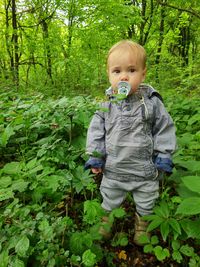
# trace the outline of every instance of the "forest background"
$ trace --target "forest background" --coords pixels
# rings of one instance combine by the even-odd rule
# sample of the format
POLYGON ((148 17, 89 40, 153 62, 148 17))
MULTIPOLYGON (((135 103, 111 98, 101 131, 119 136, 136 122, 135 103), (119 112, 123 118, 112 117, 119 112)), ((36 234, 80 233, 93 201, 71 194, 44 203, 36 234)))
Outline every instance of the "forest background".
POLYGON ((197 0, 121 0, 115 1, 81 0, 0 0, 0 147, 0 267, 47 266, 110 266, 185 266, 196 267, 200 266, 200 229, 200 152, 200 85, 200 39, 199 35, 200 21, 200 6, 197 0), (87 157, 85 153, 85 142, 88 125, 99 101, 104 100, 105 89, 109 87, 106 71, 106 58, 109 48, 120 39, 131 39, 143 45, 147 52, 147 77, 145 82, 150 84, 160 92, 177 128, 178 149, 173 158, 175 166, 173 174, 162 182, 161 193, 153 215, 146 218, 152 238, 144 237, 145 248, 139 248, 133 244, 134 204, 129 195, 121 209, 114 210, 109 216, 109 223, 114 224, 111 240, 106 244, 98 233, 103 212, 100 206, 101 198, 98 190, 100 177, 95 177, 83 167, 87 157))
POLYGON ((127 1, 123 0, 115 1, 110 0, 106 1, 77 1, 73 0, 67 1, 20 1, 14 0, 6 1, 1 0, 0 11, 0 22, 1 34, 0 53, 1 85, 15 86, 28 92, 35 91, 40 91, 47 94, 66 95, 92 94, 97 95, 102 94, 108 85, 105 66, 107 50, 116 42, 122 39, 132 39, 144 46, 148 55, 148 74, 146 82, 150 83, 161 91, 173 90, 172 91, 194 93, 198 91, 200 58, 199 53, 199 34, 200 14, 198 1, 165 0, 127 1))

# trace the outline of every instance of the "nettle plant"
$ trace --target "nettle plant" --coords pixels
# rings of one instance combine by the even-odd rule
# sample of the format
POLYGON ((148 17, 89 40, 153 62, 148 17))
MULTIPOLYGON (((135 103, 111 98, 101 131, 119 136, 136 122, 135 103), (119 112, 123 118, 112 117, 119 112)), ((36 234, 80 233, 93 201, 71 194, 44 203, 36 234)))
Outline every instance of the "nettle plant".
POLYGON ((200 109, 196 99, 179 102, 172 103, 172 115, 177 123, 178 149, 174 157, 175 169, 173 175, 170 177, 165 177, 165 181, 162 185, 163 192, 161 193, 160 200, 157 204, 154 210, 154 214, 144 217, 145 220, 149 221, 148 231, 150 231, 153 235, 149 240, 146 235, 142 237, 142 241, 147 244, 144 247, 144 252, 149 253, 154 253, 158 260, 162 261, 170 257, 175 261, 179 263, 185 263, 195 267, 200 265, 200 256, 198 252, 198 248, 200 243, 200 168, 199 160, 200 156, 199 150, 200 146, 200 128, 199 124, 200 114, 200 109))

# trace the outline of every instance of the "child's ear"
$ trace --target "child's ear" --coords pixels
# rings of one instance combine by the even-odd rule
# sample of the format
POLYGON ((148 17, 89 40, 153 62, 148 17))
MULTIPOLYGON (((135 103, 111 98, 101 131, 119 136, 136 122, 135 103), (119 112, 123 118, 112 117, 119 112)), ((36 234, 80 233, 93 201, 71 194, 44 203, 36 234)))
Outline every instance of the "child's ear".
POLYGON ((142 78, 142 82, 145 80, 146 76, 147 69, 146 67, 143 71, 142 75, 143 77, 142 78))

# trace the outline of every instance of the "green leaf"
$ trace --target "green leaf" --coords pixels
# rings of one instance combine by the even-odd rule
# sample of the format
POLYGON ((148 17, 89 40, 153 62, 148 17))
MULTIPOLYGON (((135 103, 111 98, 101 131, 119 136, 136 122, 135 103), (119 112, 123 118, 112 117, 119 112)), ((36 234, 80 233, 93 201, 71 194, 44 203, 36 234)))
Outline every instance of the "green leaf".
POLYGON ((139 242, 142 244, 149 244, 150 243, 150 239, 148 235, 145 233, 144 233, 140 235, 139 238, 139 242))
POLYGON ((147 230, 149 232, 157 228, 163 223, 164 219, 165 218, 162 218, 156 215, 157 216, 153 218, 155 219, 148 225, 147 230))
POLYGON ((181 263, 181 262, 183 258, 181 254, 178 250, 174 251, 173 250, 172 257, 176 262, 181 263))
POLYGON ((93 243, 92 239, 90 234, 89 234, 84 231, 85 232, 76 232, 71 235, 69 245, 70 245, 70 249, 72 252, 73 253, 77 255, 81 255, 85 250, 91 248, 93 243))
POLYGON ((189 246, 190 245, 183 245, 182 247, 181 245, 180 252, 186 256, 190 257, 194 256, 194 248, 189 246))
POLYGON ((153 248, 152 244, 149 244, 145 245, 143 249, 144 253, 152 253, 153 252, 153 248))
POLYGON ((7 144, 10 137, 15 134, 14 129, 12 126, 8 125, 5 129, 1 136, 0 137, 0 144, 5 147, 7 144))
POLYGON ((196 192, 200 194, 200 176, 184 176, 186 177, 182 177, 182 182, 183 180, 184 185, 192 191, 196 192))
POLYGON ((25 267, 25 266, 24 262, 17 257, 16 256, 12 264, 12 267, 25 267))
POLYGON ((22 164, 19 162, 10 162, 12 163, 8 163, 3 167, 2 171, 7 174, 18 174, 20 173, 22 168, 22 164))
POLYGON ((154 249, 154 252, 156 257, 159 261, 163 261, 165 259, 170 256, 169 250, 165 248, 164 249, 160 246, 156 246, 154 249))
POLYGON ((26 168, 29 170, 33 168, 33 166, 34 168, 37 163, 37 158, 35 158, 31 160, 26 164, 26 168))
POLYGON ((85 251, 82 256, 82 264, 83 262, 84 266, 89 267, 93 267, 95 265, 96 261, 96 255, 93 253, 92 253, 90 249, 89 249, 85 251))
POLYGON ((173 240, 172 242, 172 246, 173 250, 178 250, 180 247, 180 241, 176 240, 173 240))
POLYGON ((200 214, 200 197, 189 197, 191 198, 184 199, 180 205, 179 205, 177 209, 176 214, 189 215, 193 215, 200 214))
POLYGON ((200 163, 199 161, 191 160, 184 161, 182 160, 175 160, 174 163, 185 168, 190 171, 195 172, 200 171, 200 163))
POLYGON ((73 172, 74 176, 72 182, 73 186, 75 189, 77 193, 79 193, 86 187, 87 187, 88 184, 92 182, 92 178, 91 177, 93 176, 89 175, 89 170, 88 172, 84 170, 83 166, 78 166, 73 172))
POLYGON ((113 217, 112 216, 115 218, 116 217, 117 218, 121 218, 125 216, 126 212, 125 213, 124 209, 120 208, 117 208, 113 210, 112 211, 109 216, 113 217))
POLYGON ((28 238, 25 234, 17 243, 15 247, 15 250, 17 254, 21 257, 25 257, 28 255, 26 255, 28 248, 29 250, 29 245, 30 243, 28 238))
POLYGON ((81 257, 73 254, 70 259, 70 261, 73 265, 77 266, 81 260, 81 257))
POLYGON ((118 233, 115 235, 113 240, 112 241, 112 246, 116 247, 117 246, 127 246, 128 242, 127 234, 123 232, 119 232, 121 233, 118 233))
POLYGON ((173 218, 170 218, 169 221, 170 226, 174 229, 172 230, 174 230, 179 234, 181 234, 181 229, 179 224, 177 220, 173 218))
POLYGON ((93 224, 98 221, 99 221, 102 216, 103 216, 104 212, 100 204, 97 200, 88 200, 84 202, 84 218, 83 216, 84 221, 88 223, 89 224, 93 224))
POLYGON ((0 188, 2 189, 3 188, 7 188, 12 182, 12 180, 10 176, 2 176, 0 179, 0 188))
POLYGON ((197 124, 200 120, 200 114, 196 114, 194 115, 189 119, 188 124, 189 125, 191 125, 197 122, 197 124))
POLYGON ((150 241, 152 245, 155 245, 159 243, 159 241, 158 236, 154 235, 155 236, 152 236, 150 241))
POLYGON ((9 258, 8 251, 7 250, 3 250, 0 255, 0 266, 3 267, 7 267, 8 266, 9 258))
POLYGON ((168 204, 164 201, 163 200, 160 204, 160 206, 156 206, 154 209, 155 214, 159 216, 159 217, 168 218, 170 213, 168 204))
POLYGON ((29 182, 26 182, 22 179, 18 179, 20 180, 13 181, 12 185, 11 187, 13 191, 16 191, 23 192, 27 189, 29 182))
POLYGON ((186 233, 188 237, 189 238, 200 239, 200 226, 199 228, 200 223, 200 219, 193 220, 191 219, 185 219, 181 221, 181 225, 183 229, 186 233))
POLYGON ((160 227, 162 237, 165 242, 170 231, 169 225, 169 221, 167 220, 163 222, 160 227))
POLYGON ((49 220, 45 219, 40 223, 39 227, 38 227, 41 232, 42 238, 44 238, 44 240, 50 240, 48 241, 52 240, 54 235, 53 234, 53 230, 52 226, 50 226, 48 221, 49 220))
POLYGON ((0 189, 0 201, 6 200, 7 199, 15 197, 14 196, 14 194, 11 188, 7 188, 5 189, 0 189))

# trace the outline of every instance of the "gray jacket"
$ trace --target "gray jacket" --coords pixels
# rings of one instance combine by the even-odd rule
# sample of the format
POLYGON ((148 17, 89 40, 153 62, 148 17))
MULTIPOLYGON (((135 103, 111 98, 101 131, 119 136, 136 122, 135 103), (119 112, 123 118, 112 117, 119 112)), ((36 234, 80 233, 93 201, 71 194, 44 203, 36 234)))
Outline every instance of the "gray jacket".
POLYGON ((105 161, 104 172, 108 177, 113 178, 117 175, 121 177, 132 176, 144 179, 155 179, 157 175, 157 170, 152 159, 158 156, 158 157, 171 159, 171 156, 175 150, 176 146, 175 128, 172 120, 165 108, 159 94, 149 85, 141 84, 139 87, 138 92, 131 95, 121 101, 113 101, 102 103, 101 107, 95 114, 91 122, 88 130, 87 139, 86 152, 91 155, 93 155, 97 152, 105 161))

